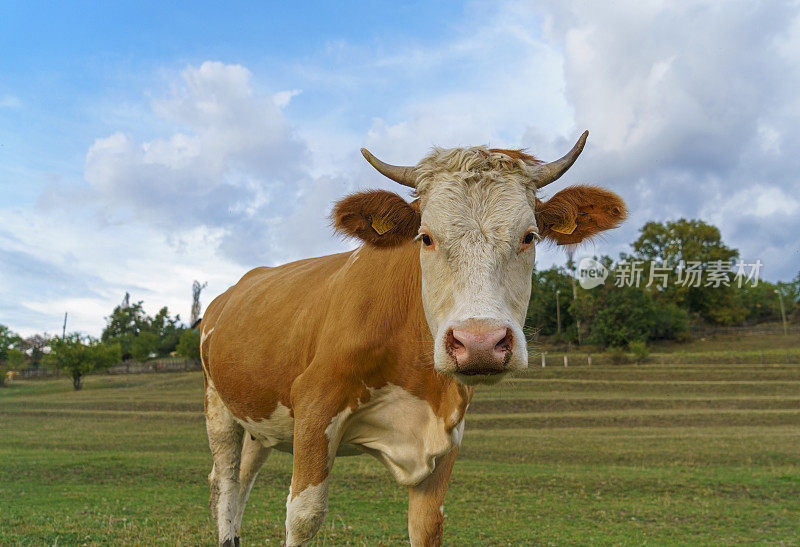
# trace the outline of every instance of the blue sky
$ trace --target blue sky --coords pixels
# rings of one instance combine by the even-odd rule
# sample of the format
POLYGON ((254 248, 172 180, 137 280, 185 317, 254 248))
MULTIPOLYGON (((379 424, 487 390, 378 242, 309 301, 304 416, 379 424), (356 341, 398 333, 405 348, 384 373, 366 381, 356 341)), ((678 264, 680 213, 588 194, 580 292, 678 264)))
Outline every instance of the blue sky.
MULTIPOLYGON (((22 333, 57 331, 64 311, 70 311, 70 327, 98 335, 105 317, 128 290, 152 313, 163 305, 187 317, 192 279, 209 280, 205 304, 251 267, 337 251, 353 245, 331 236, 326 216, 333 200, 356 188, 381 187, 399 191, 365 165, 357 150, 364 145, 389 162, 413 164, 432 146, 484 145, 527 148, 546 160, 562 155, 584 128, 591 131, 588 148, 564 181, 602 184, 624 196, 633 211, 629 223, 581 252, 618 255, 645 221, 692 217, 715 223, 746 260, 762 259, 767 279, 790 279, 800 270, 800 205, 797 190, 800 101, 800 9, 796 2, 617 2, 612 7, 591 2, 306 2, 297 6, 228 2, 223 9, 209 3, 6 3, 0 6, 0 215, 0 322, 22 333)), ((563 251, 546 247, 538 253, 539 268, 564 261, 563 251)))

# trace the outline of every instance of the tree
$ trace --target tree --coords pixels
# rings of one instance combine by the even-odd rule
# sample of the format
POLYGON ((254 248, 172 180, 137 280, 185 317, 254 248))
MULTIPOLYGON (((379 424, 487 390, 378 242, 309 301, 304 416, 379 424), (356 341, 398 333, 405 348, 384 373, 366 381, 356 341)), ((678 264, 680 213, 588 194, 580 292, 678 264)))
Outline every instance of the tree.
POLYGON ((21 341, 21 338, 4 325, 0 325, 0 387, 5 386, 6 375, 9 370, 13 370, 21 366, 24 356, 16 347, 21 341))
POLYGON ((534 271, 533 275, 531 296, 525 323, 526 330, 535 330, 544 335, 552 335, 558 332, 558 314, 557 303, 560 309, 561 329, 562 334, 569 339, 574 339, 577 333, 575 326, 575 320, 571 311, 573 296, 571 277, 562 268, 552 267, 546 270, 534 271), (555 291, 559 292, 557 299, 555 291))
POLYGON ((47 333, 42 335, 36 334, 26 338, 17 343, 17 348, 27 355, 28 364, 29 368, 38 369, 41 364, 45 354, 45 350, 49 344, 51 339, 47 333))
POLYGON ((120 343, 123 359, 135 358, 140 361, 149 358, 151 353, 157 356, 165 356, 174 351, 177 346, 183 327, 180 322, 180 316, 171 317, 167 307, 161 308, 154 318, 149 316, 144 312, 142 301, 130 304, 130 296, 127 292, 121 305, 115 307, 111 315, 107 318, 107 324, 101 336, 101 340, 105 343, 120 343), (137 340, 143 333, 149 333, 141 340, 137 340), (155 343, 151 335, 156 337, 155 343))
POLYGON ((131 348, 131 356, 138 361, 143 362, 158 355, 158 349, 159 339, 157 335, 151 332, 141 332, 134 339, 131 348))
MULTIPOLYGON (((639 237, 632 245, 634 252, 632 257, 622 255, 623 260, 639 259, 645 262, 644 280, 649 280, 650 264, 655 263, 674 271, 682 266, 686 268, 690 263, 698 263, 702 272, 706 273, 714 264, 731 265, 739 251, 724 244, 719 229, 700 220, 680 219, 663 223, 649 221, 641 228, 639 237)), ((744 320, 747 311, 736 297, 735 287, 730 285, 734 275, 725 273, 728 282, 715 286, 706 286, 707 275, 703 275, 698 287, 691 283, 678 284, 675 277, 663 288, 653 285, 648 290, 661 301, 669 301, 713 324, 733 324, 744 320)))
POLYGON ((51 350, 47 357, 47 361, 55 367, 67 371, 72 378, 74 390, 80 390, 82 386, 82 377, 88 373, 107 369, 121 360, 121 351, 119 343, 107 344, 89 337, 85 337, 76 332, 62 337, 58 337, 51 340, 51 350))
POLYGON ((198 329, 185 329, 182 333, 176 350, 179 355, 191 360, 198 365, 201 363, 200 347, 200 334, 198 329))
POLYGON ((181 334, 184 329, 180 322, 180 316, 171 317, 167 307, 162 307, 153 319, 147 318, 147 326, 145 330, 154 334, 157 338, 155 353, 159 356, 166 356, 176 350, 181 334))
MULTIPOLYGON (((572 306, 572 312, 575 318, 582 321, 588 333, 587 342, 605 347, 624 347, 634 343, 663 339, 684 340, 688 335, 688 313, 673 303, 661 301, 643 287, 623 285, 618 287, 612 280, 603 285, 589 290, 580 290, 572 306)), ((612 267, 608 280, 614 279, 614 271, 612 267)))
POLYGON ((127 292, 121 305, 115 307, 111 315, 107 318, 107 325, 103 331, 101 337, 102 342, 108 344, 119 343, 123 359, 128 359, 132 357, 133 341, 140 332, 147 329, 149 321, 143 309, 143 302, 141 301, 130 304, 130 296, 127 292))

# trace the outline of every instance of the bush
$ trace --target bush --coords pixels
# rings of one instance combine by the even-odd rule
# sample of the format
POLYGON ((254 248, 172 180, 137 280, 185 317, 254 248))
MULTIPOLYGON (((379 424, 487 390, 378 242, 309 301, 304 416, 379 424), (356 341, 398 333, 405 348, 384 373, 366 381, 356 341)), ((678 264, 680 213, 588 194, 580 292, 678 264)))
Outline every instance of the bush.
POLYGON ((689 340, 689 316, 687 312, 674 303, 660 303, 655 306, 653 317, 653 326, 649 338, 652 340, 667 339, 682 342, 689 340))
POLYGON ((627 364, 629 361, 628 356, 624 349, 618 348, 609 348, 608 355, 610 360, 613 365, 620 365, 627 364))
POLYGON ((200 348, 200 333, 198 329, 192 329, 190 328, 183 331, 180 336, 176 351, 180 355, 191 360, 198 365, 201 363, 200 348))
POLYGON ((649 354, 649 350, 645 342, 641 341, 629 342, 629 350, 633 353, 634 361, 638 364, 645 362, 649 354))

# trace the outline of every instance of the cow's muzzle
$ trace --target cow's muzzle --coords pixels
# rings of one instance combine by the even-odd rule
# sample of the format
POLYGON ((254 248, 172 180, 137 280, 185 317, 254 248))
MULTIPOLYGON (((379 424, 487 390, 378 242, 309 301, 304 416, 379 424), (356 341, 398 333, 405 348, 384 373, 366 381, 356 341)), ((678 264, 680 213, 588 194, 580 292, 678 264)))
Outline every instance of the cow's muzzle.
POLYGON ((465 376, 490 376, 508 372, 508 363, 511 357, 514 340, 514 336, 511 327, 477 321, 470 321, 461 325, 455 326, 447 330, 445 340, 445 349, 455 363, 454 373, 465 376))

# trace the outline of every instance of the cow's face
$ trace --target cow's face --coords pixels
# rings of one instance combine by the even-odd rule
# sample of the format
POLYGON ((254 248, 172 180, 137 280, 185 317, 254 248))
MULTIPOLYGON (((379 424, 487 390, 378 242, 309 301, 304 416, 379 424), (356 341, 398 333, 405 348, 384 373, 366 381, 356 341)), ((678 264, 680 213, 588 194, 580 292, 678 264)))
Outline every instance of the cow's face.
POLYGON ((457 375, 464 383, 497 381, 506 373, 527 367, 527 344, 522 330, 530 295, 536 242, 540 237, 535 214, 535 193, 516 176, 495 171, 470 173, 441 173, 427 181, 420 193, 421 220, 418 236, 422 277, 422 300, 428 324, 434 339, 434 363, 437 370, 457 375))
POLYGON ((396 245, 413 238, 418 242, 422 277, 422 300, 427 322, 434 339, 434 366, 440 372, 452 374, 465 384, 496 382, 508 373, 526 367, 528 358, 527 344, 522 330, 530 296, 536 242, 545 237, 560 244, 574 244, 602 230, 617 226, 625 216, 624 202, 616 195, 599 188, 580 186, 563 190, 544 203, 536 198, 537 185, 524 158, 538 166, 531 157, 505 151, 494 151, 481 148, 436 150, 413 169, 414 183, 419 199, 411 205, 395 194, 383 191, 366 192, 345 198, 334 209, 336 228, 359 237, 369 244, 382 247, 396 245))

